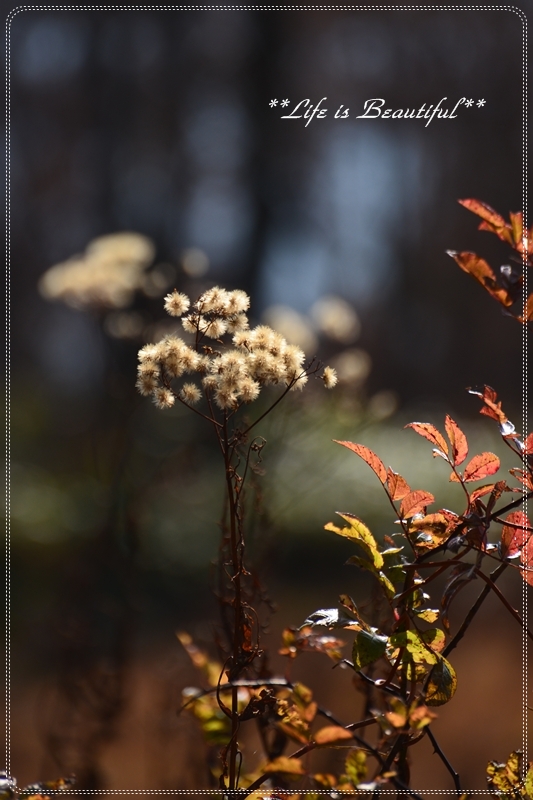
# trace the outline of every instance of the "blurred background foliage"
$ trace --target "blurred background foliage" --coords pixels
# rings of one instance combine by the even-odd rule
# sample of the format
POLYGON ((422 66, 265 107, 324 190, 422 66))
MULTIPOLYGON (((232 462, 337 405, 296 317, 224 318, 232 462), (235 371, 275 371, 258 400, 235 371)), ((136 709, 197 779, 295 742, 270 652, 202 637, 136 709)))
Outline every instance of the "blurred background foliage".
MULTIPOLYGON (((503 213, 521 206, 521 21, 511 11, 120 11, 31 11, 17 14, 11 28, 11 156, 12 474, 13 770, 21 783, 58 772, 77 772, 80 788, 114 786, 198 788, 205 779, 201 741, 187 720, 175 717, 180 687, 194 678, 173 633, 178 626, 209 642, 217 611, 209 589, 209 565, 216 554, 222 485, 209 429, 182 408, 161 412, 134 392, 137 349, 171 329, 161 298, 174 286, 194 297, 213 283, 250 292, 252 323, 265 322, 339 370, 339 388, 288 399, 259 431, 268 440, 257 499, 251 506, 252 550, 280 613, 272 620, 272 647, 283 624, 298 624, 313 609, 334 604, 339 591, 367 592, 354 569, 342 566, 350 552, 322 528, 337 508, 361 515, 378 536, 391 532, 392 521, 371 472, 331 442, 332 438, 364 441, 415 487, 433 491, 441 505, 461 510, 460 489, 448 483, 444 465, 431 463, 429 448, 402 425, 418 417, 441 425, 445 410, 461 422, 476 449, 502 449, 489 422, 476 419, 477 406, 463 389, 481 382, 494 385, 519 428, 521 413, 521 330, 447 257, 446 248, 476 250, 497 267, 508 258, 504 245, 477 231, 475 218, 455 203, 458 197, 480 197, 503 213), (148 238, 129 285, 108 297, 65 291, 63 301, 50 302, 65 276, 42 282, 46 270, 75 256, 110 289, 109 263, 119 258, 109 241, 86 252, 89 241, 117 231, 134 231, 148 238), (366 99, 378 96, 391 108, 420 107, 446 98, 450 107, 463 96, 487 100, 484 108, 461 109, 456 120, 357 120, 366 99), (330 112, 326 120, 281 120, 272 98, 317 102, 324 96, 330 112), (349 120, 333 120, 333 111, 342 103, 350 108, 349 120)), ((458 748, 453 726, 443 722, 443 744, 461 760, 465 786, 481 788, 487 758, 504 758, 518 743, 520 723, 519 633, 486 667, 496 686, 505 674, 508 694, 494 696, 491 714, 506 714, 488 753, 486 719, 478 706, 470 715, 474 745, 468 756, 458 748)), ((420 785, 447 787, 448 778, 420 765, 420 785)))

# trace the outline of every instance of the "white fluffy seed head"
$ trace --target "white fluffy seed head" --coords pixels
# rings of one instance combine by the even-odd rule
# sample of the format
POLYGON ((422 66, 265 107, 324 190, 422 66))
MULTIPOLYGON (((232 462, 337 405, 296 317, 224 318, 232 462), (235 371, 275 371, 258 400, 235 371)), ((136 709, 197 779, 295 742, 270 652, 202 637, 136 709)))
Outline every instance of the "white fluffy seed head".
POLYGON ((250 298, 243 290, 235 290, 228 293, 228 312, 232 314, 241 313, 247 311, 250 305, 250 298))
POLYGON ((234 333, 248 330, 249 324, 248 317, 243 313, 239 313, 234 316, 227 319, 226 327, 227 333, 234 333))
POLYGON ((154 390, 153 397, 154 402, 159 409, 169 408, 173 406, 175 402, 175 398, 172 392, 168 389, 164 387, 159 387, 154 390))
POLYGON ((171 316, 180 317, 189 310, 190 303, 190 299, 184 294, 175 290, 164 297, 164 305, 165 311, 171 316))
POLYGON ((226 333, 227 324, 225 320, 219 317, 215 317, 210 320, 206 321, 201 325, 200 330, 203 333, 209 338, 218 339, 226 333))
POLYGON ((144 396, 149 396, 155 391, 158 386, 158 381, 157 376, 149 373, 140 373, 136 383, 136 387, 140 394, 144 396))
POLYGON ((298 377, 294 384, 291 388, 291 392, 293 390, 297 390, 301 391, 307 383, 308 381, 308 376, 307 374, 303 374, 299 377, 298 377))
POLYGON ((238 393, 241 399, 246 403, 253 402, 259 396, 260 390, 260 384, 248 377, 245 377, 240 383, 238 389, 238 393))
POLYGON ((337 384, 338 380, 336 370, 326 365, 322 377, 324 384, 327 389, 331 389, 337 384))
POLYGON ((200 401, 201 397, 201 391, 197 385, 193 383, 185 383, 182 387, 180 392, 180 396, 183 401, 190 405, 195 405, 200 401))

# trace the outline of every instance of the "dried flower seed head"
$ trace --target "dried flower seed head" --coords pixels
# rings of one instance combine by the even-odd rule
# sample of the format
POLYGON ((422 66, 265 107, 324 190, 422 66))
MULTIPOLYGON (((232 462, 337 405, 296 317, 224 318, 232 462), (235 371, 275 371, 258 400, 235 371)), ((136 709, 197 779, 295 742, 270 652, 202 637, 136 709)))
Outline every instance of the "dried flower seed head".
POLYGON ((240 314, 248 310, 250 305, 250 298, 243 290, 235 290, 228 293, 228 312, 231 314, 240 314))
POLYGON ((233 337, 233 343, 237 346, 245 349, 250 350, 252 346, 252 332, 248 330, 243 330, 235 333, 233 337))
POLYGON ((215 391, 215 401, 219 408, 223 410, 231 410, 235 408, 238 404, 236 395, 232 390, 221 387, 215 391))
POLYGON ((227 322, 219 317, 216 317, 208 321, 204 321, 200 327, 200 331, 210 338, 218 339, 226 332, 227 322))
POLYGON ((200 315, 194 313, 182 318, 181 322, 183 327, 186 332, 191 333, 196 333, 202 319, 200 315))
POLYGON ((188 296, 175 290, 164 297, 164 305, 165 311, 171 316, 180 317, 189 310, 190 302, 188 296))
POLYGON ((291 386, 291 391, 293 390, 297 390, 301 391, 307 383, 308 381, 308 375, 305 373, 303 374, 297 378, 293 386, 291 386))
POLYGON ((295 345, 287 345, 282 355, 282 358, 287 370, 287 374, 289 378, 297 377, 302 372, 305 355, 301 349, 295 345))
POLYGON ((260 390, 260 384, 247 377, 242 380, 239 386, 238 394, 246 404, 252 402, 259 396, 260 390))
POLYGON ((201 397, 201 392, 199 388, 196 384, 192 383, 185 383, 181 389, 180 394, 180 398, 186 403, 190 405, 194 405, 200 401, 201 397))
POLYGON ((159 345, 153 344, 148 344, 139 350, 138 357, 139 361, 142 362, 146 360, 156 360, 159 358, 159 354, 160 350, 159 345))
POLYGON ((153 394, 153 400, 157 407, 161 409, 168 408, 172 407, 175 403, 175 399, 174 395, 171 390, 164 387, 157 387, 153 394))
POLYGON ((203 314, 211 312, 225 315, 227 312, 229 296, 227 291, 217 286, 215 286, 203 293, 200 297, 194 307, 203 314))
POLYGON ((336 370, 328 366, 323 369, 324 371, 322 377, 324 384, 327 389, 331 389, 337 384, 338 380, 336 370))
POLYGON ((253 348, 263 348, 268 349, 276 336, 275 332, 269 327, 265 325, 258 326, 250 332, 250 346, 253 348))
POLYGON ((157 389, 158 385, 158 379, 156 375, 149 373, 139 373, 139 375, 136 383, 136 387, 140 394, 144 396, 149 396, 157 389))
POLYGON ((138 375, 141 376, 148 375, 158 378, 160 370, 159 366, 154 360, 147 359, 138 364, 138 375))
POLYGON ((234 333, 248 330, 249 324, 248 318, 245 313, 239 313, 234 316, 229 318, 227 321, 227 327, 226 329, 228 333, 234 333))
POLYGON ((219 381, 217 376, 213 374, 209 374, 202 379, 202 384, 206 391, 213 392, 218 389, 219 385, 219 381))
POLYGON ((185 371, 190 372, 196 371, 197 368, 201 361, 201 355, 191 348, 187 346, 185 346, 181 354, 181 363, 185 371))

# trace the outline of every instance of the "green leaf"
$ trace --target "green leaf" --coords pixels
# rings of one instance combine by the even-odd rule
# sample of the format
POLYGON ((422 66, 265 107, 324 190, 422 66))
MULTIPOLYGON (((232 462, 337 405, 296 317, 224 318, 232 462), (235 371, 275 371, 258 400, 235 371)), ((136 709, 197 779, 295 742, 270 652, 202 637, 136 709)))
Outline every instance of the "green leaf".
POLYGON ((437 656, 432 652, 417 633, 413 631, 401 631, 390 636, 390 646, 397 648, 405 648, 410 660, 417 664, 436 664, 437 660, 437 656))
POLYGON ((368 665, 374 662, 385 654, 388 643, 388 637, 376 633, 363 630, 359 632, 353 646, 352 656, 355 668, 359 670, 368 665))
POLYGON ((446 638, 444 633, 441 629, 435 628, 422 632, 421 636, 422 640, 430 647, 433 652, 439 653, 445 648, 446 638))
POLYGON ((366 754, 364 750, 357 749, 349 753, 345 762, 345 772, 354 787, 366 777, 367 770, 366 759, 366 754))
POLYGON ((389 598, 392 598, 396 593, 395 587, 392 583, 384 572, 380 571, 378 574, 378 578, 385 592, 389 598))
POLYGON ((432 706, 442 705, 448 702, 455 693, 457 686, 457 680, 456 673, 448 660, 439 655, 437 664, 432 669, 426 689, 426 696, 425 701, 427 705, 432 706))
POLYGON ((339 528, 332 523, 325 524, 325 529, 335 533, 358 543, 369 557, 371 562, 375 568, 379 570, 383 567, 384 563, 383 557, 378 549, 376 541, 368 528, 359 518, 347 512, 345 513, 337 512, 338 515, 348 523, 348 527, 339 528))
POLYGON ((435 622, 438 618, 440 613, 439 610, 433 609, 418 609, 413 611, 419 618, 429 623, 435 622))

